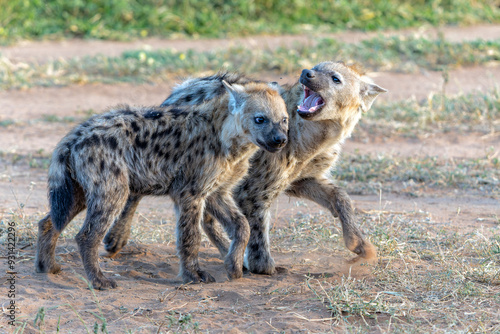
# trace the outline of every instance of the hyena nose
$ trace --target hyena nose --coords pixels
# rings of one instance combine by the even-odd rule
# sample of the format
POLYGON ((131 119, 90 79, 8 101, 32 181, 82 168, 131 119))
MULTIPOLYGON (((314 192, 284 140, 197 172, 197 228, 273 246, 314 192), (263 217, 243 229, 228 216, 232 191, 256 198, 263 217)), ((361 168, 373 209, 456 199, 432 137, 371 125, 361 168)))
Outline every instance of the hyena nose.
POLYGON ((273 138, 273 142, 276 146, 280 146, 284 145, 287 141, 287 137, 284 135, 275 135, 273 138))
POLYGON ((314 71, 306 69, 304 69, 302 73, 302 75, 310 79, 314 78, 315 76, 315 75, 314 71))

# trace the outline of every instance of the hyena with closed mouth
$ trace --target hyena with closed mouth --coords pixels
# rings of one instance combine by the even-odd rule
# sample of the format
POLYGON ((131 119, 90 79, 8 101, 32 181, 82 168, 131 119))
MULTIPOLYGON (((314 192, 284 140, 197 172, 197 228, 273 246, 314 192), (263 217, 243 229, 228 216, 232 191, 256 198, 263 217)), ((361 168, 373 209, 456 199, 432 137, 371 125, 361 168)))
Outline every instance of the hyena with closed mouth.
MULTIPOLYGON (((249 172, 237 187, 234 194, 236 202, 249 221, 251 233, 246 252, 245 266, 254 273, 271 274, 275 272, 275 264, 270 252, 269 237, 270 205, 283 190, 287 195, 309 199, 328 209, 335 216, 339 218, 342 225, 344 240, 347 248, 358 255, 352 262, 364 259, 370 261, 376 260, 376 249, 365 237, 355 222, 352 204, 348 194, 331 180, 331 170, 335 165, 341 152, 342 144, 351 134, 362 114, 368 110, 378 95, 387 91, 373 83, 362 74, 358 66, 348 66, 342 62, 323 62, 310 69, 304 69, 298 83, 281 87, 280 92, 286 103, 290 121, 289 126, 289 144, 277 154, 270 154, 264 150, 259 150, 251 159, 249 172)), ((175 88, 162 105, 196 105, 217 97, 223 80, 233 83, 248 83, 251 79, 234 73, 220 73, 209 77, 189 79, 175 88)), ((228 251, 229 243, 211 215, 207 213, 204 218, 203 227, 208 237, 224 256, 228 251)), ((119 245, 113 248, 113 252, 117 252, 125 245, 130 233, 130 220, 117 220, 106 238, 108 244, 119 245)))
POLYGON ((216 281, 209 273, 201 270, 198 261, 198 252, 200 244, 200 222, 205 211, 222 222, 232 240, 224 262, 230 279, 239 278, 242 274, 244 252, 250 234, 248 222, 235 203, 232 194, 233 188, 247 172, 250 158, 259 147, 269 152, 278 152, 287 143, 288 117, 284 101, 273 86, 262 83, 232 84, 223 83, 216 98, 196 106, 133 108, 125 106, 94 117, 78 126, 62 139, 55 149, 49 170, 49 191, 50 213, 40 221, 35 263, 37 272, 58 273, 62 267, 55 261, 55 249, 57 238, 70 221, 81 211, 87 208, 85 221, 76 239, 87 276, 96 289, 116 288, 116 282, 104 276, 98 264, 98 247, 105 233, 114 220, 130 219, 140 199, 146 195, 168 195, 173 199, 177 218, 177 248, 180 259, 180 274, 185 282, 216 281))

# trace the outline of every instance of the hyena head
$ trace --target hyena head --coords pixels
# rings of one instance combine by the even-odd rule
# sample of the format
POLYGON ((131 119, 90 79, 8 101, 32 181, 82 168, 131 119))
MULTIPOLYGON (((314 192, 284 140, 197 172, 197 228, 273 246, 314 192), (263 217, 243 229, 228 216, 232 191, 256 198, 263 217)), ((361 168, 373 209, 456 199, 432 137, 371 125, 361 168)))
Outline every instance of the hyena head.
POLYGON ((342 116, 347 112, 355 113, 359 110, 366 112, 371 106, 377 96, 381 93, 386 92, 386 90, 371 82, 361 74, 359 69, 355 66, 348 66, 341 62, 323 62, 310 69, 304 69, 299 80, 303 87, 304 91, 304 98, 297 111, 302 118, 315 121, 324 120, 337 119, 342 116))
POLYGON ((288 116, 285 103, 274 84, 251 82, 244 85, 236 84, 230 84, 223 80, 222 82, 229 93, 229 110, 235 117, 235 121, 250 141, 261 148, 271 152, 277 152, 286 145, 288 138, 288 116))

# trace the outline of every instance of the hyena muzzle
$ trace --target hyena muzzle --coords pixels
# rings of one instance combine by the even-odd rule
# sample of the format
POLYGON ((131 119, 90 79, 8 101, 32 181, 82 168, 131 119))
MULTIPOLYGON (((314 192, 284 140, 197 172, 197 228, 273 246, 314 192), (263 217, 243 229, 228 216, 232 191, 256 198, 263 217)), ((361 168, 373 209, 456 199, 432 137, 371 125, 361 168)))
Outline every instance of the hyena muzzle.
MULTIPOLYGON (((229 278, 240 278, 242 274, 244 252, 250 233, 247 220, 238 208, 232 196, 233 189, 246 173, 249 165, 248 160, 258 148, 277 153, 287 143, 288 117, 284 101, 272 86, 263 83, 231 84, 224 82, 219 97, 196 106, 134 108, 125 106, 94 117, 76 127, 56 146, 50 166, 48 182, 50 213, 40 221, 35 263, 37 272, 58 273, 62 267, 55 261, 55 249, 58 236, 71 220, 86 207, 87 211, 84 223, 76 238, 87 277, 96 289, 116 288, 116 282, 104 276, 98 264, 98 246, 113 221, 126 222, 130 220, 141 198, 146 195, 168 195, 173 199, 177 218, 177 248, 180 261, 180 274, 184 282, 212 282, 215 278, 199 268, 198 257, 201 237, 199 225, 204 214, 211 215, 221 222, 232 241, 228 248, 225 265, 229 278)), ((117 244, 106 244, 108 250, 117 244)))

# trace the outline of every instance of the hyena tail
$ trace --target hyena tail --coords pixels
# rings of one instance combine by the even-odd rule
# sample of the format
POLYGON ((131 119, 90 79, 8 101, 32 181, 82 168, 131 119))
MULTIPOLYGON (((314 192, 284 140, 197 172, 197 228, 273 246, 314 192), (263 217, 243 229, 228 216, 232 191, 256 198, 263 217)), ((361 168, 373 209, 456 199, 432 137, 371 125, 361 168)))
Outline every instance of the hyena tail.
POLYGON ((71 177, 70 171, 68 167, 69 151, 69 147, 61 143, 54 152, 50 166, 49 173, 48 187, 51 219, 54 227, 57 231, 61 232, 67 224, 71 218, 70 215, 71 210, 74 205, 75 189, 74 181, 71 177))

